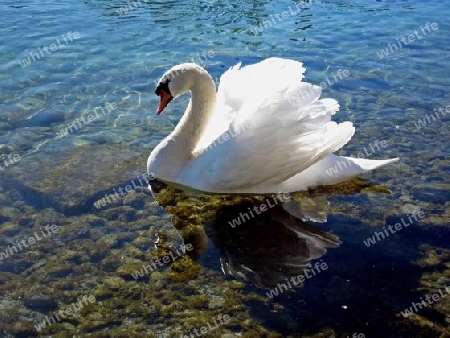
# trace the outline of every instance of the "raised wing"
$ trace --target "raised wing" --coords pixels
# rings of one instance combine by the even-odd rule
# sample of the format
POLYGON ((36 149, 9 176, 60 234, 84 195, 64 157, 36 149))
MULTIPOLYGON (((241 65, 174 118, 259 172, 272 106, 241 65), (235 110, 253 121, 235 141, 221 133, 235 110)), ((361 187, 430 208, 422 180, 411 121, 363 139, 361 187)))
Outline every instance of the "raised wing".
POLYGON ((339 124, 331 121, 331 117, 340 107, 334 99, 319 99, 322 88, 300 81, 305 69, 296 61, 272 58, 258 64, 249 66, 242 69, 232 68, 222 76, 218 95, 225 106, 231 108, 228 112, 228 128, 211 142, 203 146, 202 150, 188 165, 184 173, 197 189, 220 192, 235 192, 244 191, 254 185, 265 186, 277 185, 307 168, 331 153, 339 149, 348 142, 354 133, 354 129, 350 121, 339 124))

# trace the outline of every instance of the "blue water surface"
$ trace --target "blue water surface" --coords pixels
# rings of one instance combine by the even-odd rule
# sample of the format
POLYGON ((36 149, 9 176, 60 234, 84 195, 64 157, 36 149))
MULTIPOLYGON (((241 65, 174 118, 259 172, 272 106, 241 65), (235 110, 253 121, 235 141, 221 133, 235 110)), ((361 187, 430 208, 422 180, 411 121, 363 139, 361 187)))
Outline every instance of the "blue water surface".
MULTIPOLYGON (((376 141, 386 143, 368 156, 375 159, 400 157, 399 163, 364 176, 367 181, 387 187, 391 194, 369 192, 353 195, 331 194, 327 222, 316 226, 339 237, 341 244, 323 257, 330 268, 297 290, 267 300, 265 289, 248 281, 241 285, 243 294, 254 298, 243 300, 234 314, 224 303, 197 308, 184 304, 177 315, 145 319, 143 327, 130 329, 139 316, 116 309, 116 318, 91 326, 76 320, 56 328, 62 338, 70 333, 119 336, 114 328, 132 336, 180 336, 191 328, 202 327, 202 321, 174 330, 187 320, 206 310, 230 314, 234 320, 205 336, 270 336, 302 337, 322 332, 322 336, 409 337, 450 336, 448 300, 441 300, 414 318, 402 318, 400 312, 422 297, 449 285, 450 165, 450 95, 450 8, 444 0, 364 1, 170 1, 8 1, 0 4, 0 179, 1 183, 0 251, 48 223, 91 229, 90 238, 82 233, 77 240, 106 245, 112 258, 107 262, 132 261, 141 233, 168 215, 159 208, 150 209, 137 202, 128 202, 126 209, 98 211, 92 203, 146 170, 146 160, 152 149, 175 127, 187 104, 187 95, 175 101, 161 117, 154 114, 159 100, 154 93, 156 80, 172 65, 194 61, 206 68, 216 82, 224 71, 239 62, 250 64, 275 56, 302 61, 306 69, 306 81, 316 84, 325 83, 322 96, 335 98, 341 105, 335 121, 353 121, 357 134, 338 154, 352 155, 372 149, 376 141), (362 242, 388 224, 394 224, 413 212, 424 211, 425 219, 369 248, 362 242), (122 233, 133 239, 123 242, 115 237, 122 233), (84 122, 95 109, 99 113, 88 123, 84 122), (134 228, 133 222, 144 222, 143 229, 134 228), (431 331, 422 328, 430 323, 436 326, 431 331)), ((86 294, 119 268, 102 268, 105 257, 90 259, 90 268, 68 268, 56 271, 51 262, 65 256, 73 264, 82 250, 68 237, 72 231, 60 233, 58 254, 40 244, 0 261, 0 307, 6 312, 0 327, 3 336, 24 337, 42 334, 23 322, 35 323, 54 311, 73 302, 80 292, 86 294), (24 298, 55 296, 56 307, 31 305, 24 298), (60 284, 69 276, 78 279, 70 287, 60 284), (38 274, 44 279, 35 283, 38 274)), ((194 277, 189 289, 175 289, 185 297, 198 292, 212 299, 228 298, 222 289, 240 278, 223 276, 220 260, 224 253, 217 241, 209 239, 208 248, 197 260, 202 269, 196 283, 194 277)), ((91 322, 110 304, 107 300, 84 317, 91 322)), ((132 282, 121 277, 115 292, 124 293, 132 282)), ((167 305, 158 290, 152 290, 151 303, 167 305)), ((178 288, 166 281, 148 288, 178 288)))

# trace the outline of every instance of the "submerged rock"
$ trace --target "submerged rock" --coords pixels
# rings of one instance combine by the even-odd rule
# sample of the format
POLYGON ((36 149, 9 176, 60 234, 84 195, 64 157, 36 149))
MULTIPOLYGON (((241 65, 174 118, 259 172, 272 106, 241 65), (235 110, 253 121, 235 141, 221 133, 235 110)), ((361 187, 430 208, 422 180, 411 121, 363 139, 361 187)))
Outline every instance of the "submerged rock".
POLYGON ((40 294, 42 295, 35 295, 25 296, 23 300, 25 306, 33 310, 35 310, 45 312, 52 311, 56 309, 57 309, 58 305, 56 301, 53 297, 53 296, 48 295, 44 295, 40 294))
POLYGON ((419 188, 413 192, 413 197, 418 200, 439 204, 444 204, 448 201, 450 201, 450 191, 448 190, 438 189, 434 188, 422 187, 420 188, 419 188))

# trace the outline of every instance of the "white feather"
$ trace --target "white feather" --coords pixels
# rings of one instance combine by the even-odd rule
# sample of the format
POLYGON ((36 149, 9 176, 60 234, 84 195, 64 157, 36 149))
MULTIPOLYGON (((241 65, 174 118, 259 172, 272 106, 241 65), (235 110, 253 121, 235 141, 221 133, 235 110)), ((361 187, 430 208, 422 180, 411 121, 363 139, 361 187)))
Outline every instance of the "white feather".
POLYGON ((356 131, 351 122, 336 123, 330 119, 339 109, 338 101, 330 98, 320 99, 321 87, 301 82, 305 70, 300 62, 278 58, 269 58, 259 63, 241 68, 239 64, 231 68, 222 75, 216 97, 216 104, 204 131, 193 150, 193 156, 185 165, 173 181, 179 185, 203 191, 222 193, 274 193, 282 191, 297 191, 321 184, 333 184, 395 161, 398 159, 379 161, 345 158, 351 165, 332 175, 326 170, 337 164, 342 158, 331 154, 344 146, 351 138, 356 131))

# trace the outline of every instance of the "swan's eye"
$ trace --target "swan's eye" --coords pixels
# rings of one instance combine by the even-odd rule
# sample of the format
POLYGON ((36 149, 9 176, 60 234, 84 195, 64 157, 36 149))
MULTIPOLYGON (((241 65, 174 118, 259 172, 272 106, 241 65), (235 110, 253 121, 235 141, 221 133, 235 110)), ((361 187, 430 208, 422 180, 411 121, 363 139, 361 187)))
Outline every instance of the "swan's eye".
POLYGON ((163 83, 163 81, 160 82, 156 88, 155 93, 158 96, 160 96, 161 91, 163 90, 170 94, 170 90, 168 86, 170 79, 166 79, 163 83))

